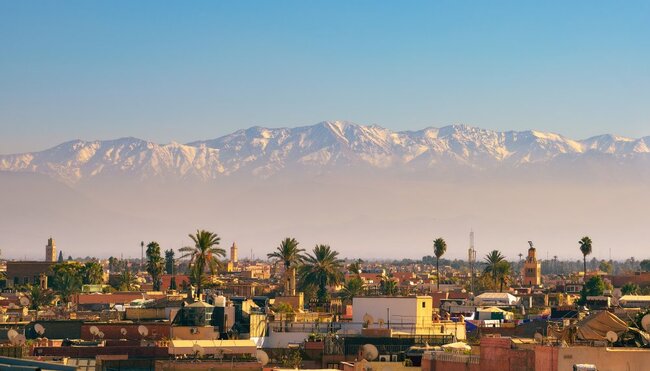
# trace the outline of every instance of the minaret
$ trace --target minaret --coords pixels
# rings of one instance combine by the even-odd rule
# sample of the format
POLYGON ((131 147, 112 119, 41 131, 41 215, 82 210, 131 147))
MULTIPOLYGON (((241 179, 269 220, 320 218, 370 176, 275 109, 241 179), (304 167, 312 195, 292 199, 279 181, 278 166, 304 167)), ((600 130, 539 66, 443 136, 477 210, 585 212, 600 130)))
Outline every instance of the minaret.
POLYGON ((46 248, 45 261, 50 262, 55 262, 56 260, 56 247, 54 239, 50 237, 48 240, 48 245, 47 243, 46 248))
POLYGON ((230 249, 230 260, 233 265, 236 265, 238 261, 238 252, 237 247, 235 242, 234 241, 230 249))
POLYGON ((528 241, 529 245, 528 254, 523 267, 523 278, 524 276, 523 284, 527 286, 539 286, 541 283, 541 262, 538 261, 536 257, 536 250, 533 246, 532 241, 528 241))

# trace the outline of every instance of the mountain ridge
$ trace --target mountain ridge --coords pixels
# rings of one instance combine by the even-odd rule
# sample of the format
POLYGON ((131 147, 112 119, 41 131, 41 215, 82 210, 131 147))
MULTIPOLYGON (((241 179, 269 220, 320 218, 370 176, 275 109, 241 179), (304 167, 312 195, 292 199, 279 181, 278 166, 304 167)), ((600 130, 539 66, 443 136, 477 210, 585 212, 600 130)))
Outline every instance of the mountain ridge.
POLYGON ((360 125, 346 121, 324 121, 314 125, 294 127, 271 128, 255 126, 213 139, 192 141, 184 144, 173 142, 163 144, 132 137, 93 141, 71 140, 42 151, 16 154, 0 155, 0 171, 41 173, 70 184, 98 176, 124 176, 141 180, 151 178, 195 179, 207 181, 236 174, 250 175, 261 178, 268 178, 288 169, 319 171, 326 169, 365 167, 379 169, 401 168, 416 171, 433 171, 439 168, 456 167, 473 170, 484 170, 507 167, 515 168, 591 157, 608 156, 624 162, 650 164, 650 137, 630 138, 607 134, 576 140, 554 133, 535 130, 517 131, 496 131, 460 124, 450 125, 439 128, 429 127, 420 130, 394 131, 375 125, 360 125))

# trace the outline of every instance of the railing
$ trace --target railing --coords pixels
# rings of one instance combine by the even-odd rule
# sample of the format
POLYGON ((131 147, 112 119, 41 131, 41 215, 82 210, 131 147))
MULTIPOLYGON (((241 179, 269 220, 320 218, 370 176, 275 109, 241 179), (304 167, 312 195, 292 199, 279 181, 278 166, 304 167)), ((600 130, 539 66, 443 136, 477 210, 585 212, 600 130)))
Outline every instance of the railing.
POLYGON ((480 357, 476 355, 458 354, 453 353, 436 351, 433 351, 429 353, 431 355, 431 359, 445 362, 449 362, 471 364, 479 364, 480 360, 480 357))

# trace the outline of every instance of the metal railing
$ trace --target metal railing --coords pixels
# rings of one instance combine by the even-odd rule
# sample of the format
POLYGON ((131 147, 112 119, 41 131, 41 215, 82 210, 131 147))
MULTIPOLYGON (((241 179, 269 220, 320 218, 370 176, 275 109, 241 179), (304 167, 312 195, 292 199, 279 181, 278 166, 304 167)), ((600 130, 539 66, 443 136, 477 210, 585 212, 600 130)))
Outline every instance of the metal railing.
POLYGON ((476 355, 459 354, 446 352, 442 351, 443 352, 437 351, 430 351, 431 359, 445 362, 449 362, 471 364, 479 364, 480 360, 480 357, 476 355))

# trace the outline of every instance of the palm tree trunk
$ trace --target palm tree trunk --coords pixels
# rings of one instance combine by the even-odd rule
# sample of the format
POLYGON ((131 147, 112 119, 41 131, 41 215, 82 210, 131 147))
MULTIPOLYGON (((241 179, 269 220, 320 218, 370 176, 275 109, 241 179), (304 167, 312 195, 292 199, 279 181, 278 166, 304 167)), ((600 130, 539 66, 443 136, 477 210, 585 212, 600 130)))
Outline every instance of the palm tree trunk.
POLYGON ((436 266, 437 284, 437 291, 441 291, 439 289, 440 282, 439 277, 439 257, 436 256, 436 266))
POLYGON ((583 255, 584 274, 583 275, 583 282, 586 282, 586 255, 583 255))

